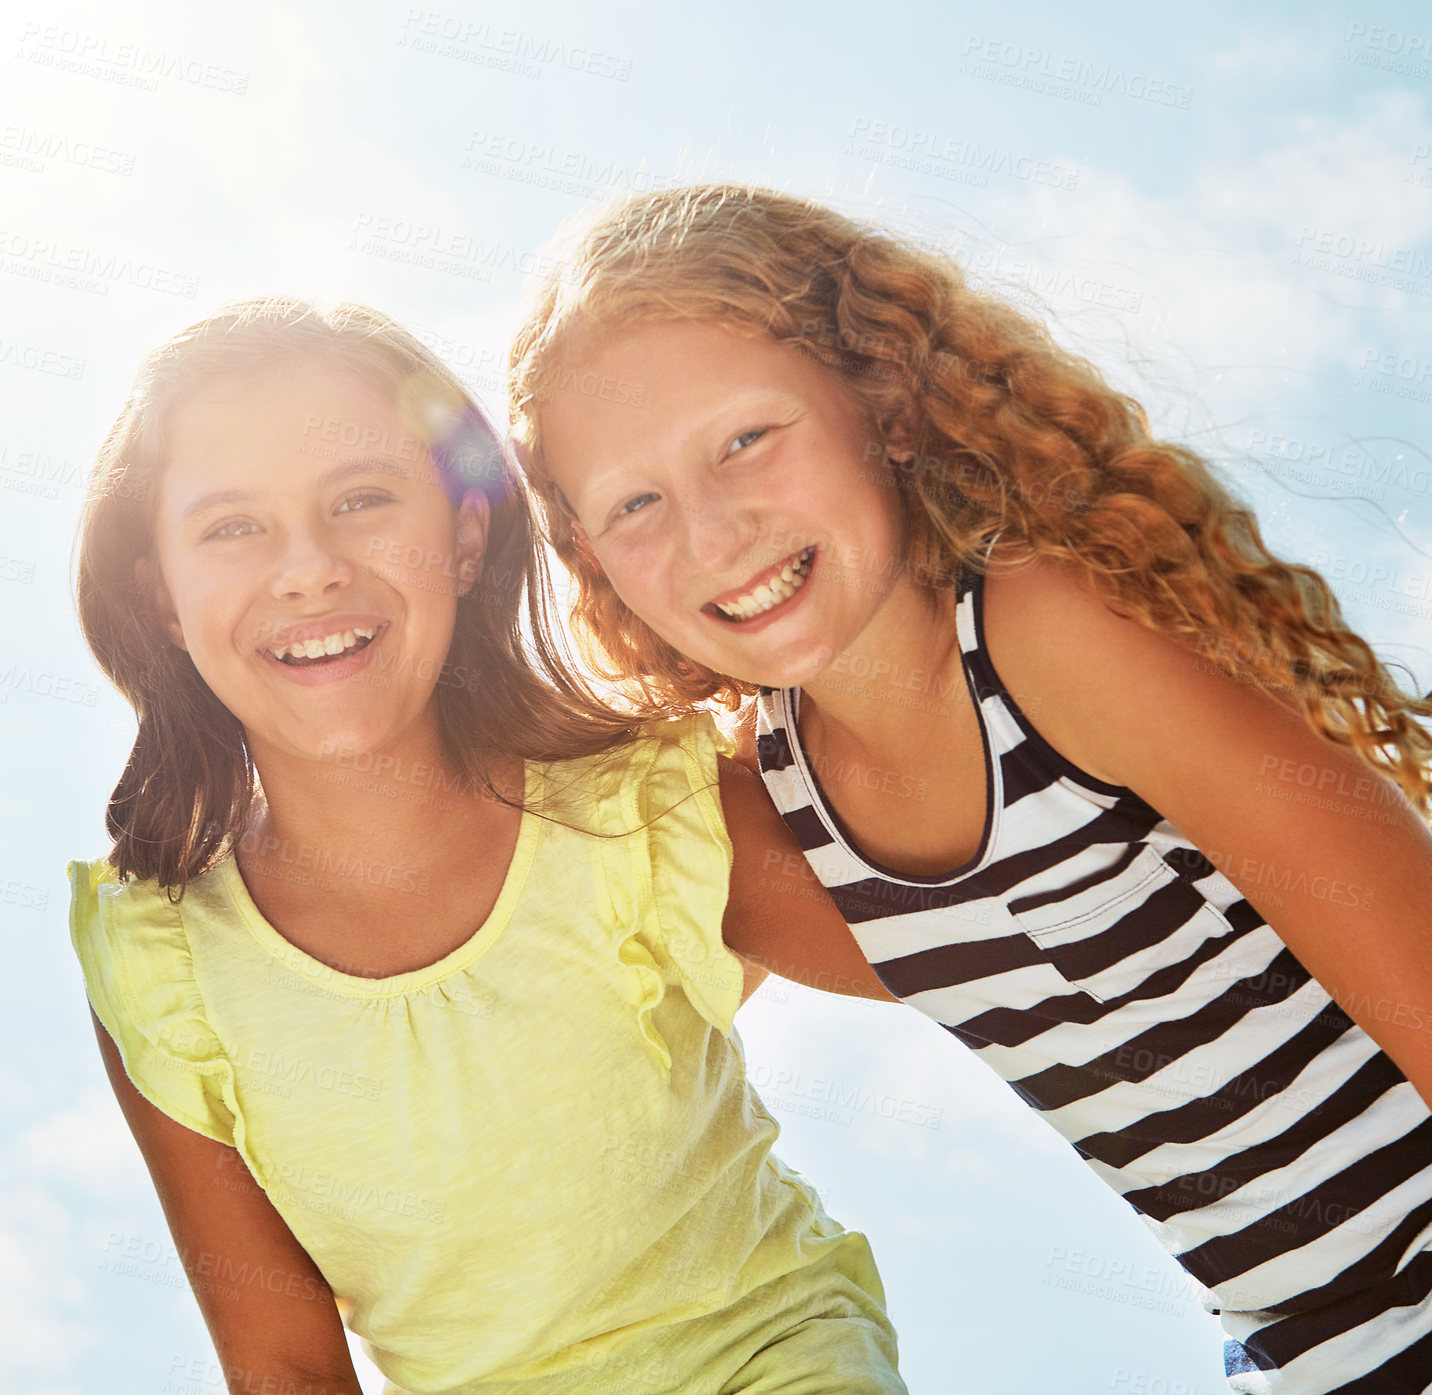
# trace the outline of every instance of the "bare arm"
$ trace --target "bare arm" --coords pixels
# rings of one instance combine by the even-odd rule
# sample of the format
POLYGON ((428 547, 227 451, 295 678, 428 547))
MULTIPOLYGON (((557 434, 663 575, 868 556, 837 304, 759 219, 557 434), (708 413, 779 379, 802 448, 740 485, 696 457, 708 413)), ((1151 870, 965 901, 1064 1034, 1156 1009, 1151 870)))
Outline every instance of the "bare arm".
POLYGON ((1191 650, 1110 611, 1059 567, 1039 563, 999 578, 989 595, 987 621, 994 661, 1006 683, 1037 697, 1040 731, 1067 757, 1101 779, 1130 787, 1189 838, 1233 882, 1345 1012, 1383 1048, 1428 1102, 1432 1104, 1432 833, 1400 791, 1353 752, 1320 735, 1299 711, 1263 690, 1208 669, 1191 650))
POLYGON ((149 1170, 177 1248, 204 1317, 231 1392, 295 1388, 317 1395, 362 1395, 334 1297, 320 1271, 252 1177, 238 1152, 178 1124, 146 1100, 130 1082, 113 1041, 96 1018, 95 1030, 111 1085, 149 1170))
POLYGON ((747 992, 751 991, 751 965, 800 983, 843 995, 897 1001, 881 983, 793 836, 768 798, 760 777, 735 761, 720 760, 720 791, 727 827, 735 853, 723 930, 725 942, 747 965, 747 992))

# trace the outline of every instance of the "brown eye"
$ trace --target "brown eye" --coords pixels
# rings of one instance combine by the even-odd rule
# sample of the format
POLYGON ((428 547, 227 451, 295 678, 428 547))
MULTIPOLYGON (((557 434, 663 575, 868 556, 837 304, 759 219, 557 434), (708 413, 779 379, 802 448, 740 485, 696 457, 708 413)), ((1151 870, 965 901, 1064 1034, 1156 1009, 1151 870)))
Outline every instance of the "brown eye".
POLYGON ((231 539, 246 536, 250 533, 258 531, 257 525, 247 520, 230 520, 217 524, 203 535, 202 541, 231 539))
POLYGON ((370 508, 390 501, 391 496, 380 492, 370 491, 364 491, 347 497, 336 507, 335 512, 351 512, 370 508))

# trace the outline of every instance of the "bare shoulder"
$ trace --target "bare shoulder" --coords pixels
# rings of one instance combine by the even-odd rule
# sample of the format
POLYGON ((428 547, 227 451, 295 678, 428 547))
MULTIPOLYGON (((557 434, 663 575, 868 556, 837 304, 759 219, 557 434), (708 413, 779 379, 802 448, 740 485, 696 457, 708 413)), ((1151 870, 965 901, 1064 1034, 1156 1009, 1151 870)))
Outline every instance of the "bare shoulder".
POLYGON ((985 578, 985 618, 987 630, 996 629, 1017 648, 1052 658, 1068 646, 1055 643, 1062 635, 1084 637, 1100 633, 1115 635, 1120 625, 1142 630, 1136 623, 1124 620, 1107 607, 1073 566, 1042 556, 1009 571, 995 567, 985 578))
POLYGON ((1235 682, 1198 657, 1192 648, 1144 625, 1114 613, 1072 566, 1041 557, 1015 570, 993 570, 985 581, 985 632, 990 660, 1032 723, 1058 752, 1093 776, 1110 784, 1129 784, 1139 750, 1163 751, 1193 710, 1235 704, 1266 709, 1267 696, 1235 682))

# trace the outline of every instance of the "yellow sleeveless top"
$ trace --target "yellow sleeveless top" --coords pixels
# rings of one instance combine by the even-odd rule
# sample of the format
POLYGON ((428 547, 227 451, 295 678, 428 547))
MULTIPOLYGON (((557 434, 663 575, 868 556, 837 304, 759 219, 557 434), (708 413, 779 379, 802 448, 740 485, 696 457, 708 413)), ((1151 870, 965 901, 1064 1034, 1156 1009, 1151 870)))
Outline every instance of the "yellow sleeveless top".
MULTIPOLYGON (((376 1365, 403 1391, 463 1393, 521 1381, 523 1390, 568 1389, 630 1391, 644 1353, 659 1350, 665 1388, 697 1388, 699 1373, 741 1337, 723 1311, 763 1284, 833 1258, 879 1303, 884 1299, 863 1238, 830 1220, 807 1185, 769 1153, 778 1127, 748 1085, 734 1018, 743 972, 720 938, 731 855, 715 781, 718 737, 706 720, 674 723, 610 756, 527 768, 527 806, 507 878, 488 920, 467 942, 430 967, 378 980, 347 975, 290 945, 258 912, 231 857, 192 884, 177 906, 154 883, 117 883, 103 862, 73 863, 71 932, 92 1004, 139 1091, 170 1118, 237 1151, 329 1283, 376 1365), (597 837, 539 816, 543 812, 617 837, 597 837)), ((263 1282, 261 1274, 209 1275, 213 1283, 263 1282)))

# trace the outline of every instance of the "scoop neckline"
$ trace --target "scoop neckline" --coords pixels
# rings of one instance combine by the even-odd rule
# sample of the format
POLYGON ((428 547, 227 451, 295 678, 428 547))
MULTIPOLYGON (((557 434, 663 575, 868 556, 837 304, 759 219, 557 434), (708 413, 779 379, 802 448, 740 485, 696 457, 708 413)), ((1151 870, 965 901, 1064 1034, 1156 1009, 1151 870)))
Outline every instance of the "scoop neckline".
POLYGON ((356 997, 395 997, 426 988, 465 969, 489 951, 502 934, 525 887, 541 829, 542 818, 532 808, 537 773, 529 761, 524 761, 523 801, 518 834, 501 889, 488 915, 467 940, 429 965, 398 974, 374 978, 349 974, 322 962, 289 940, 265 918, 252 898, 232 851, 219 866, 226 894, 257 941, 287 967, 341 995, 356 997))
POLYGON ((996 814, 998 767, 992 756, 989 740, 980 714, 981 735, 985 759, 985 813, 979 845, 971 858, 951 870, 933 876, 902 872, 884 865, 864 850, 836 811, 804 751, 797 727, 800 691, 796 689, 794 702, 787 701, 787 711, 794 738, 789 744, 802 774, 818 805, 818 814, 828 831, 849 857, 871 875, 884 880, 914 887, 938 888, 959 882, 981 868, 988 858, 993 845, 996 814))
MULTIPOLYGON (((954 621, 962 676, 976 715, 984 761, 985 809, 978 848, 969 859, 948 871, 933 875, 899 872, 868 855, 836 811, 807 756, 799 729, 799 714, 802 691, 799 687, 779 691, 790 749, 802 777, 814 798, 817 815, 839 847, 870 875, 906 886, 936 888, 953 885, 982 869, 990 857, 995 842, 1003 798, 1002 772, 988 729, 980 698, 975 688, 969 655, 959 631, 960 615, 957 609, 954 621)), ((959 606, 969 599, 976 648, 983 648, 982 571, 964 571, 958 593, 959 606)))

